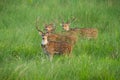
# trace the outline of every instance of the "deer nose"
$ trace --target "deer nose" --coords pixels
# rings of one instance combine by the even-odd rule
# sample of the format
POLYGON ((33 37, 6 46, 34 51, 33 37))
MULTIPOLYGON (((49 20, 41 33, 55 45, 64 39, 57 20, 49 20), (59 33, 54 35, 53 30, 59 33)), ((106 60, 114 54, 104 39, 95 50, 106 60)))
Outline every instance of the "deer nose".
POLYGON ((46 38, 41 38, 44 40, 46 38))

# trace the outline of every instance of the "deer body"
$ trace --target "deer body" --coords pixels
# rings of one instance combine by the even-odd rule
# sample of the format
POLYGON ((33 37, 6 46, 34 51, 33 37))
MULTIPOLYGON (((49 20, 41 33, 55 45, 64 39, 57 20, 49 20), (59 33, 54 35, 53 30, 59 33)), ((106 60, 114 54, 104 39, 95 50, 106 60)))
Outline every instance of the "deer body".
POLYGON ((88 39, 92 39, 92 38, 96 39, 98 35, 98 29, 94 28, 80 28, 79 32, 80 30, 80 35, 83 37, 87 37, 88 39))
MULTIPOLYGON (((72 49, 72 45, 69 44, 69 43, 61 41, 49 41, 48 38, 48 34, 43 34, 42 32, 42 41, 41 45, 44 51, 45 53, 46 51, 46 53, 49 57, 51 61, 53 57, 55 54, 65 54, 69 55, 71 53, 72 49)), ((39 32, 40 34, 41 36, 41 32, 39 32)))
POLYGON ((68 32, 69 34, 80 35, 81 37, 85 37, 89 39, 96 38, 97 38, 98 34, 98 29, 96 28, 69 28, 69 24, 68 23, 64 23, 62 26, 64 30, 68 32))
POLYGON ((50 41, 46 44, 42 44, 42 48, 44 49, 47 54, 53 56, 55 54, 67 54, 71 53, 72 49, 72 46, 69 44, 65 42, 51 41, 50 41))

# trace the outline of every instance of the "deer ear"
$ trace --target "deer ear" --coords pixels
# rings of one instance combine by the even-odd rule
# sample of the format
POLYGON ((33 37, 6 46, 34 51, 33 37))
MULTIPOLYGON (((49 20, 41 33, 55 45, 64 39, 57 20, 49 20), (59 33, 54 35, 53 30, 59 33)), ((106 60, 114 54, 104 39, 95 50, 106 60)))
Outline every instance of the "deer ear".
POLYGON ((40 31, 39 30, 39 35, 42 35, 44 33, 40 31))

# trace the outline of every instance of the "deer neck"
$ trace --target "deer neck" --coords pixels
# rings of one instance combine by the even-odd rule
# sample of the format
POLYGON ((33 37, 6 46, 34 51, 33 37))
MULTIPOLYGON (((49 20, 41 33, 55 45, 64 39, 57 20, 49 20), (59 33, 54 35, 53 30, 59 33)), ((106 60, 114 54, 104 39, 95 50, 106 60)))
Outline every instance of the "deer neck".
POLYGON ((51 32, 47 32, 49 35, 53 33, 51 32))

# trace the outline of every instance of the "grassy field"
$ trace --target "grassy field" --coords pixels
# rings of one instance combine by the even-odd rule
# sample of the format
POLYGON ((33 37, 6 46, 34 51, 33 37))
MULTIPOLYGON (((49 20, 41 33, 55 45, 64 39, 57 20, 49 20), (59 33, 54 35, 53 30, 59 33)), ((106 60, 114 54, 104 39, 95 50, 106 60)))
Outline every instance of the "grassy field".
MULTIPOLYGON (((0 0, 0 80, 119 80, 120 78, 120 1, 118 0, 0 0), (58 23, 62 22, 62 18, 66 21, 72 17, 70 16, 74 16, 78 19, 77 20, 71 24, 71 27, 80 27, 78 28, 87 27, 98 28, 99 32, 99 37, 95 40, 88 40, 80 38, 73 50, 71 58, 62 56, 55 56, 52 62, 49 61, 43 52, 40 45, 41 41, 41 37, 39 36, 37 31, 35 28, 35 21, 38 16, 40 17, 40 22, 39 24, 41 29, 43 29, 44 25, 53 22, 55 22, 55 20, 58 20, 58 23)), ((57 31, 61 32, 62 28, 57 23, 57 31)))

